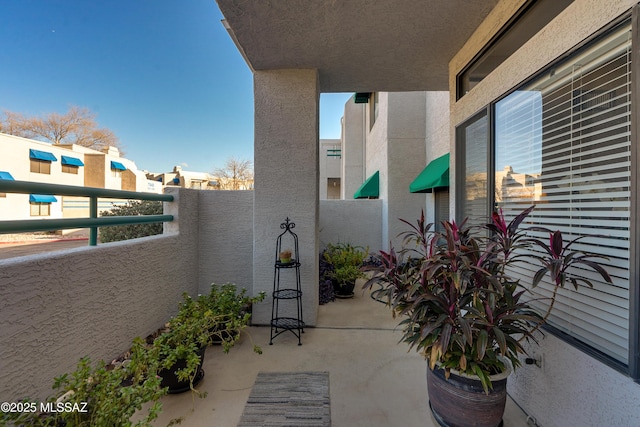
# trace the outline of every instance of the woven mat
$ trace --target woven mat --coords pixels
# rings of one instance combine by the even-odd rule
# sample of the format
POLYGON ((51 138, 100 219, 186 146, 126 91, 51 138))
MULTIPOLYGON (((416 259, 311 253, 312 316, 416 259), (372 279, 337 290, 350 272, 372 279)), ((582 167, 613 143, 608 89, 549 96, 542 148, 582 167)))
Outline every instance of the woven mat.
POLYGON ((249 397, 240 421, 237 427, 271 426, 275 427, 296 426, 306 426, 326 427, 331 426, 329 391, 329 372, 259 372, 249 397))

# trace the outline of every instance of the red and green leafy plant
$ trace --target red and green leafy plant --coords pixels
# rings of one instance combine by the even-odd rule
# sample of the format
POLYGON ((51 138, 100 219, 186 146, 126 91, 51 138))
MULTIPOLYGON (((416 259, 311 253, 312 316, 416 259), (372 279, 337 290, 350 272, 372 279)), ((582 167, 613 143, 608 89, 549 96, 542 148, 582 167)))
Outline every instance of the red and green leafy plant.
POLYGON ((508 360, 515 370, 520 365, 518 354, 527 354, 522 344, 523 340, 538 342, 534 333, 545 323, 553 307, 558 289, 571 282, 578 289, 578 284, 594 285, 580 273, 586 269, 595 270, 607 283, 612 283, 611 277, 596 260, 604 256, 571 249, 580 238, 565 242, 561 232, 538 227, 522 229, 521 225, 535 207, 531 206, 507 223, 501 211, 493 214, 491 223, 478 227, 467 227, 466 223, 444 222, 444 232, 432 231, 432 224, 426 224, 423 213, 415 225, 403 220, 410 228, 402 234, 403 244, 401 250, 380 251, 381 267, 369 268, 376 273, 364 286, 370 289, 378 282, 382 287, 372 291, 375 297, 384 301, 392 308, 394 317, 401 316, 402 340, 427 357, 431 370, 437 366, 445 370, 447 377, 452 370, 480 378, 486 393, 491 387, 490 375, 505 371, 508 360), (536 287, 548 273, 554 288, 552 297, 546 300, 535 298, 528 288, 511 274, 518 263, 540 265, 528 286, 536 287), (541 313, 533 303, 548 303, 546 312, 541 313), (548 235, 550 239, 535 237, 541 233, 548 235))

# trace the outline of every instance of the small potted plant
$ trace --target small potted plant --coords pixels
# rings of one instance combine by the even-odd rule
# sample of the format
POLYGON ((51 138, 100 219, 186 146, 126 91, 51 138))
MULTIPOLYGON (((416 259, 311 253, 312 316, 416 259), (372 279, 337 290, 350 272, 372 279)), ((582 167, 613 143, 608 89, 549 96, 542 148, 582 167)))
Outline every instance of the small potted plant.
POLYGON ((214 316, 215 322, 214 326, 210 330, 212 344, 222 344, 227 351, 240 337, 241 332, 249 325, 251 317, 252 305, 263 300, 266 294, 263 291, 254 297, 247 296, 247 289, 243 288, 238 288, 235 284, 229 283, 218 285, 213 283, 208 294, 199 296, 198 303, 202 304, 205 310, 211 310, 214 316))
POLYGON ((282 250, 279 254, 279 262, 283 264, 287 264, 292 262, 292 251, 289 249, 284 249, 286 250, 282 250))
POLYGON ((596 260, 602 256, 571 249, 580 238, 566 242, 560 232, 537 227, 524 230, 519 227, 534 208, 530 207, 507 222, 501 212, 493 213, 491 222, 478 229, 445 221, 443 233, 431 231, 432 224, 425 224, 424 212, 415 225, 403 220, 410 228, 404 235, 403 248, 399 251, 380 252, 381 267, 375 268, 376 273, 364 286, 368 288, 379 282, 383 287, 372 292, 374 296, 388 303, 394 314, 402 317, 403 341, 424 355, 428 361, 427 380, 431 411, 441 425, 470 425, 495 427, 501 422, 506 400, 506 384, 508 373, 520 365, 518 354, 526 354, 521 340, 537 342, 535 333, 545 323, 554 303, 558 288, 571 284, 577 289, 579 283, 592 287, 591 282, 579 272, 591 269, 606 282, 611 283, 611 277, 596 260), (535 287, 548 275, 554 293, 548 300, 535 299, 524 285, 512 275, 516 263, 528 263, 536 271, 527 285, 535 287), (537 306, 547 303, 546 311, 539 312, 537 306))
POLYGON ((365 278, 366 276, 361 269, 364 260, 368 254, 368 249, 346 243, 340 243, 336 244, 328 244, 323 254, 324 258, 331 266, 327 273, 333 282, 336 297, 346 298, 353 297, 356 279, 361 278, 365 278))

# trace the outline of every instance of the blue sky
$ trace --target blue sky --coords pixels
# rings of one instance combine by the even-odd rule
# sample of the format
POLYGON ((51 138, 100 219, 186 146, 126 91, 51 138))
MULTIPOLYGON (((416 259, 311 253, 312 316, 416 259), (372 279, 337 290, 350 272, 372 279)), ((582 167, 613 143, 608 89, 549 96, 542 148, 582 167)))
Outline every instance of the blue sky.
MULTIPOLYGON (((99 126, 111 129, 119 137, 128 158, 136 162, 138 168, 156 172, 171 170, 174 165, 182 165, 186 170, 209 171, 222 166, 228 157, 253 160, 253 86, 251 72, 220 22, 222 16, 214 0, 115 0, 103 1, 69 0, 0 0, 0 109, 34 115, 67 111, 70 105, 85 107, 96 113, 99 126)), ((320 138, 339 138, 344 104, 351 94, 322 94, 320 138)))

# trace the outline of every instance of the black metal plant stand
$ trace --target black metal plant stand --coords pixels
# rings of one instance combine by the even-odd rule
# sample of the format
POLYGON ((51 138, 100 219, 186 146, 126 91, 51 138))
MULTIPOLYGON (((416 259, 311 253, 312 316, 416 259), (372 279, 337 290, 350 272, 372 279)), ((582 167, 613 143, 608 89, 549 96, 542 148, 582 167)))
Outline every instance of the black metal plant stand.
POLYGON ((284 332, 289 331, 298 338, 298 345, 301 345, 301 335, 304 331, 304 324, 302 312, 302 296, 300 276, 300 268, 298 242, 297 236, 292 230, 296 225, 287 218, 279 227, 284 230, 276 239, 276 251, 274 267, 274 276, 271 327, 270 345, 274 344, 273 339, 284 332), (289 276, 289 284, 295 279, 295 284, 281 288, 281 274, 289 276), (292 314, 294 310, 294 303, 295 307, 296 317, 284 317, 279 314, 286 309, 292 314), (286 250, 291 250, 291 259, 280 259, 280 253, 286 250), (293 243, 293 248, 286 246, 293 243), (290 277, 292 273, 296 277, 290 277))

